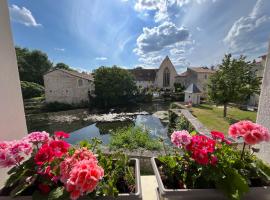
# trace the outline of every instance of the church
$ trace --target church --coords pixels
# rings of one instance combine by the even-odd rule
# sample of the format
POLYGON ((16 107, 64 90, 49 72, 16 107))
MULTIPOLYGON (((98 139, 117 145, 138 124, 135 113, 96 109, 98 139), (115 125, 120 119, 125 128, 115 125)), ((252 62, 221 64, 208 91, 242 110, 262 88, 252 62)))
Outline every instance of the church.
POLYGON ((159 68, 157 69, 145 69, 141 67, 138 67, 134 69, 129 70, 134 76, 136 81, 136 85, 143 88, 152 87, 168 89, 172 89, 174 86, 175 81, 177 76, 178 75, 174 66, 168 56, 166 56, 166 57, 162 62, 159 68))

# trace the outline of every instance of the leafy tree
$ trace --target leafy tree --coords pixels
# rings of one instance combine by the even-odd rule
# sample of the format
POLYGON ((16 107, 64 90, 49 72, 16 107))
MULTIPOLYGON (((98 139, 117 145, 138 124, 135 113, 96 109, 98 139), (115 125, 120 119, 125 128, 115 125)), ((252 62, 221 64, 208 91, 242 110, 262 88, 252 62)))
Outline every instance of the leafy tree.
POLYGON ((57 69, 62 69, 70 71, 77 71, 73 69, 66 64, 64 63, 58 63, 52 68, 57 69))
POLYGON ((26 99, 36 97, 40 97, 43 93, 44 95, 44 88, 43 86, 32 82, 22 81, 21 82, 21 86, 23 98, 26 99))
POLYGON ((134 78, 133 76, 128 70, 122 69, 116 66, 111 67, 105 67, 103 66, 94 71, 94 77, 95 77, 94 81, 95 87, 96 101, 98 105, 106 108, 119 105, 128 103, 136 92, 137 88, 135 84, 134 78))
POLYGON ((183 92, 185 89, 185 87, 180 83, 174 83, 174 87, 176 92, 183 92))
POLYGON ((16 47, 16 52, 17 58, 20 77, 21 81, 25 81, 32 82, 43 85, 43 74, 50 70, 52 67, 52 63, 48 58, 47 54, 41 51, 37 50, 30 51, 29 49, 25 48, 16 47))
POLYGON ((239 59, 233 58, 230 53, 224 57, 219 69, 215 74, 210 77, 210 82, 208 91, 210 99, 214 101, 216 104, 220 104, 224 106, 224 110, 223 115, 225 118, 227 115, 227 107, 229 103, 244 103, 253 93, 259 94, 260 90, 261 78, 256 76, 256 70, 254 70, 251 63, 245 61, 245 57, 241 55, 239 59))

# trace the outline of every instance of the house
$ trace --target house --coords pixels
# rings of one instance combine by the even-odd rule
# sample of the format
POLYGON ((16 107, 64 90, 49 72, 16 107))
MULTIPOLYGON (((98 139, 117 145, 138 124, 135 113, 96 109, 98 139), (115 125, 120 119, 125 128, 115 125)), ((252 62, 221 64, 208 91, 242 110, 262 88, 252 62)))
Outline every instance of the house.
POLYGON ((158 69, 145 69, 141 67, 129 70, 134 76, 135 77, 136 85, 145 88, 152 87, 159 88, 172 89, 174 88, 175 78, 177 75, 176 69, 175 68, 168 56, 165 57, 165 58, 158 69))
POLYGON ((45 92, 45 99, 47 103, 52 102, 58 102, 72 104, 77 104, 89 101, 89 95, 93 93, 94 89, 93 77, 89 74, 85 73, 81 73, 74 71, 70 71, 62 69, 55 69, 48 72, 43 76, 44 80, 45 92))
POLYGON ((196 85, 197 84, 191 83, 193 84, 190 84, 184 92, 185 94, 185 100, 183 100, 187 103, 198 104, 200 104, 201 91, 200 90, 196 85))
POLYGON ((215 72, 216 71, 212 68, 204 67, 189 67, 191 68, 187 68, 187 70, 176 77, 176 82, 181 84, 182 85, 186 88, 192 84, 195 84, 202 93, 202 97, 206 97, 207 91, 207 85, 209 81, 210 76, 214 74, 215 72))

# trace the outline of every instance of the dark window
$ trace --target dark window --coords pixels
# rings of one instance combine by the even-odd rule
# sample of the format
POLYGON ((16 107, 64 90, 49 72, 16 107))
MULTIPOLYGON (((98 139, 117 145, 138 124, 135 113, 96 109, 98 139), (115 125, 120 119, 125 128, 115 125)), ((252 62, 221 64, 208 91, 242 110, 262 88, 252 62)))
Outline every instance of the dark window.
POLYGON ((83 85, 83 81, 84 80, 80 79, 78 81, 78 86, 82 86, 83 85))
POLYGON ((52 93, 52 90, 50 90, 50 93, 52 93))
POLYGON ((163 73, 163 87, 167 87, 170 86, 170 72, 168 68, 166 67, 163 73))

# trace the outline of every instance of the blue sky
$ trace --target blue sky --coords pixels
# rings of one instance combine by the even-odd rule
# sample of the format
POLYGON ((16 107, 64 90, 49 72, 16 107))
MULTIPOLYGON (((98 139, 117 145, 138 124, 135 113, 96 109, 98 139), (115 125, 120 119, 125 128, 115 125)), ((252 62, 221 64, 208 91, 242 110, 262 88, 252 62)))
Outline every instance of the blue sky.
POLYGON ((137 66, 142 66, 148 68, 157 68, 164 57, 168 54, 179 73, 191 66, 208 66, 220 63, 225 53, 232 53, 236 56, 242 54, 252 59, 266 53, 270 34, 270 0, 264 0, 56 0, 9 0, 9 6, 14 43, 19 46, 34 49, 39 49, 47 53, 49 57, 54 63, 63 62, 79 70, 90 71, 102 65, 109 66, 116 65, 128 68, 133 68, 137 66))

